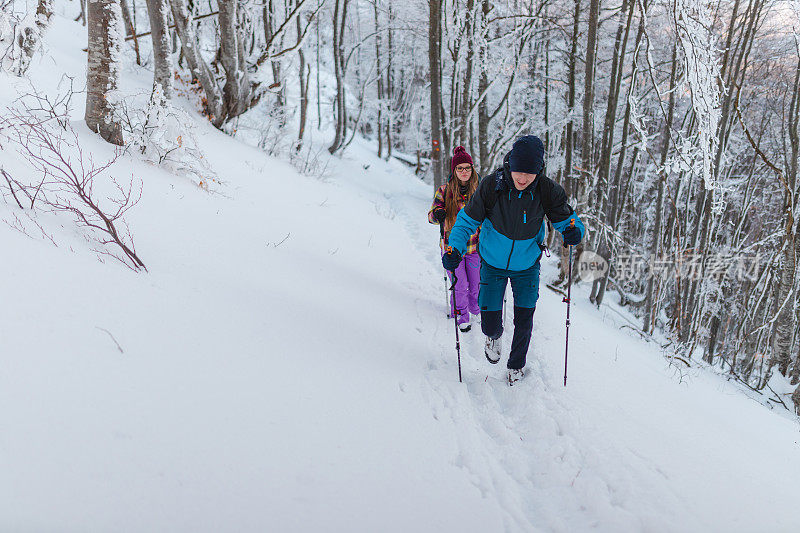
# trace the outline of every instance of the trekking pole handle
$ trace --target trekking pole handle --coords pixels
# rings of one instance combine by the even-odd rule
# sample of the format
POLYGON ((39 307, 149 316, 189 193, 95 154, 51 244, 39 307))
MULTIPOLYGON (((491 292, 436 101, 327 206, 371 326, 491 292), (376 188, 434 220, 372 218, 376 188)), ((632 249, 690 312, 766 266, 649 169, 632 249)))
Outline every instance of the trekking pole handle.
MULTIPOLYGON (((455 287, 458 279, 455 272, 455 269, 447 271, 452 274, 453 280, 452 285, 449 290, 453 290, 455 287)), ((452 246, 447 246, 445 249, 445 253, 449 253, 453 251, 453 250, 452 246)))

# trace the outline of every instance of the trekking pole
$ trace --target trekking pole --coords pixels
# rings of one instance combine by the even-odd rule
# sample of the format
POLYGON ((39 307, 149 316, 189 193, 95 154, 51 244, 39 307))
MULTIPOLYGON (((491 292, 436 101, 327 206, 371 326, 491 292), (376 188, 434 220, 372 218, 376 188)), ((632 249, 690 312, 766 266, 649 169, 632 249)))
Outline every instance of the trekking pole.
MULTIPOLYGON (((566 325, 565 363, 564 384, 566 388, 567 382, 568 345, 570 321, 571 286, 573 263, 573 246, 569 244, 569 264, 568 277, 567 296, 562 300, 567 304, 566 325)), ((570 226, 574 227, 575 223, 573 218, 570 226)))
MULTIPOLYGON (((453 307, 449 301, 448 293, 449 291, 447 281, 447 271, 445 270, 443 278, 444 278, 445 294, 446 304, 446 308, 448 308, 447 317, 448 319, 451 318, 451 311, 453 307)), ((442 246, 444 246, 444 241, 445 237, 443 225, 441 221, 439 224, 440 230, 440 234, 442 246)))
MULTIPOLYGON (((458 361, 459 377, 459 382, 462 383, 462 376, 460 356, 460 348, 459 331, 457 319, 458 315, 458 311, 453 304, 453 316, 455 328, 456 342, 456 348, 458 361)), ((453 280, 450 289, 452 292, 453 302, 455 302, 455 295, 454 293, 457 281, 457 277, 454 269, 449 272, 452 274, 453 280)), ((446 252, 452 251, 452 247, 448 246, 446 252)))

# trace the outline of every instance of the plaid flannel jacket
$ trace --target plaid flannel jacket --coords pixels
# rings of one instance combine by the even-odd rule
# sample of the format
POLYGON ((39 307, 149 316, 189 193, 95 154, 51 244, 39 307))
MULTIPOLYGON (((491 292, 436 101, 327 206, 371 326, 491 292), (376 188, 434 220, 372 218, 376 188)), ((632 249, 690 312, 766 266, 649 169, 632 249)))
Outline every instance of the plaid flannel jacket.
MULTIPOLYGON (((436 191, 431 208, 428 214, 428 219, 431 224, 438 224, 438 222, 433 216, 433 210, 439 207, 445 208, 445 202, 444 195, 447 184, 444 184, 436 191)), ((476 253, 478 250, 480 227, 478 230, 473 234, 469 238, 466 251, 464 255, 476 253)), ((463 208, 469 200, 466 196, 458 194, 456 199, 459 210, 463 208)), ((451 228, 447 226, 445 221, 445 238, 448 238, 451 228)), ((446 242, 440 239, 440 248, 444 250, 446 242)))

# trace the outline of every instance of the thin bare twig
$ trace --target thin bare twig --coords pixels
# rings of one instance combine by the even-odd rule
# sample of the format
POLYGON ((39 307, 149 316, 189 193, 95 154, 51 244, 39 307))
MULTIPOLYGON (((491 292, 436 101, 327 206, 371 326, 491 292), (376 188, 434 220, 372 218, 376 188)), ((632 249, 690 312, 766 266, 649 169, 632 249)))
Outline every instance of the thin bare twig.
POLYGON ((275 248, 279 247, 281 245, 290 237, 290 233, 287 233, 287 234, 280 242, 276 243, 269 242, 267 246, 271 245, 275 248))
POLYGON ((124 351, 116 339, 111 332, 104 328, 97 326, 96 325, 96 329, 100 330, 108 334, 108 335, 116 345, 118 349, 121 354, 124 354, 124 351))
POLYGON ((3 168, 0 168, 0 173, 2 173, 8 185, 10 191, 13 197, 20 209, 24 209, 24 208, 15 193, 14 188, 12 184, 12 180, 3 168))

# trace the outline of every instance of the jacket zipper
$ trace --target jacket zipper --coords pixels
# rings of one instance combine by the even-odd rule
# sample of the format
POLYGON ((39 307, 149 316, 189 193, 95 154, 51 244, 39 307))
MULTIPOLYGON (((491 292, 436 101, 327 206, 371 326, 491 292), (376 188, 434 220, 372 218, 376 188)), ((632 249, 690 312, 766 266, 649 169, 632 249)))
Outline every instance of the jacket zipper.
MULTIPOLYGON (((514 249, 516 241, 517 240, 512 238, 512 243, 511 250, 510 250, 507 262, 506 270, 508 270, 510 265, 510 261, 513 254, 514 249)), ((516 230, 518 226, 518 220, 515 225, 513 233, 516 233, 516 230)), ((520 200, 522 196, 522 192, 520 192, 519 196, 520 200)), ((524 210, 524 217, 526 217, 526 210, 524 210)), ((510 190, 509 192, 509 198, 510 196, 510 190)))
POLYGON ((509 269, 511 256, 512 256, 515 244, 516 241, 512 239, 512 245, 508 258, 506 269, 507 270, 509 269))

